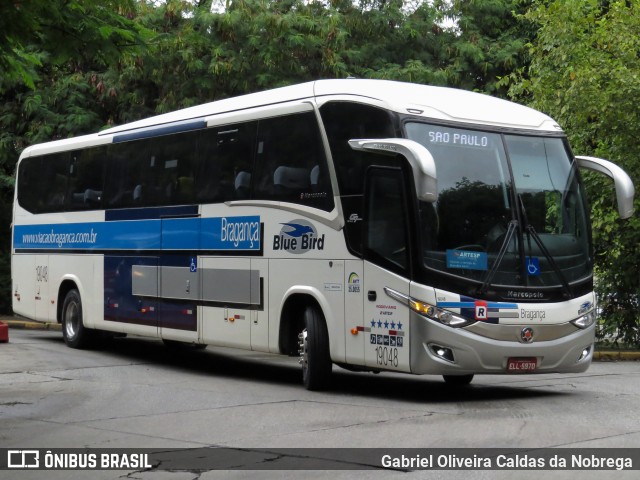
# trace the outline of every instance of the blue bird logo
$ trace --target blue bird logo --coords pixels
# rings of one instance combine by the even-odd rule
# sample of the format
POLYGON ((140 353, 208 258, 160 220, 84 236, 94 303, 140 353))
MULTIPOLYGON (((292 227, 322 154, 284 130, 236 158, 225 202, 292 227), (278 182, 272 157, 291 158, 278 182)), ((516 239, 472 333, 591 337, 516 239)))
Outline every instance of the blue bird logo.
POLYGON ((310 233, 314 233, 313 228, 309 226, 292 223, 282 223, 282 225, 285 225, 293 229, 282 233, 283 233, 291 237, 297 238, 310 233))

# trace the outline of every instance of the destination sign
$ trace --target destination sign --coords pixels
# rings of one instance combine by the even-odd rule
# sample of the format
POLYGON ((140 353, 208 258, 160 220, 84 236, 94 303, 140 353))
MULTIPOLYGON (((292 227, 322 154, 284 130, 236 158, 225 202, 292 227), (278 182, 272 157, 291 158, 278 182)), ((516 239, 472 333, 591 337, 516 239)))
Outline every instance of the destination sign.
POLYGON ((432 131, 434 130, 428 132, 428 139, 430 144, 440 144, 466 146, 471 147, 486 148, 490 148, 490 141, 489 136, 474 132, 466 131, 432 131))

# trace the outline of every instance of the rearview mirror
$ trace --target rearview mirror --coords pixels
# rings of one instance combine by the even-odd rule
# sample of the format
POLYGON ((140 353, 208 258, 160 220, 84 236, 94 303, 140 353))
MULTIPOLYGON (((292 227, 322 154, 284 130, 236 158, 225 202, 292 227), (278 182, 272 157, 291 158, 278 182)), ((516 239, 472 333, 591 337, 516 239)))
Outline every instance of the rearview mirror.
POLYGON ((353 139, 348 141, 352 149, 388 155, 394 155, 398 154, 404 156, 411 166, 417 192, 418 199, 432 203, 437 200, 437 179, 435 162, 430 152, 422 145, 412 140, 397 138, 392 138, 388 139, 353 139))
POLYGON ((624 219, 631 217, 634 212, 634 208, 633 204, 635 191, 633 183, 628 174, 621 168, 612 162, 599 158, 584 156, 576 156, 577 163, 579 167, 605 174, 614 180, 619 216, 624 219))

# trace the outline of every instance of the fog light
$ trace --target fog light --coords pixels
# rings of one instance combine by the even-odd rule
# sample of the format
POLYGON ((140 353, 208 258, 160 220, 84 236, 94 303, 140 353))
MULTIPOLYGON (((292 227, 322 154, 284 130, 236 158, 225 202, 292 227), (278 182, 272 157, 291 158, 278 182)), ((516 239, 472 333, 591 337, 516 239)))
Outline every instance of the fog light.
POLYGON ((589 347, 584 348, 579 357, 577 360, 577 362, 579 362, 586 358, 590 354, 591 350, 591 346, 587 346, 589 347))
POLYGON ((453 351, 449 348, 433 344, 430 344, 429 347, 432 353, 438 357, 449 362, 454 363, 455 361, 453 351))

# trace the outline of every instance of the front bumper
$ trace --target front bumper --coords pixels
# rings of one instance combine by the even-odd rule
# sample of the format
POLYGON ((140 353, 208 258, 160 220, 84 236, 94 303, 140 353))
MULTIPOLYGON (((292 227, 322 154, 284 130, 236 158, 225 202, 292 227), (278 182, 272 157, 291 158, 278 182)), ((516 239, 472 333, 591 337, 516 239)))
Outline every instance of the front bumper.
MULTIPOLYGON (((507 371, 508 358, 537 358, 537 370, 528 373, 577 373, 586 371, 591 363, 593 356, 593 345, 595 338, 595 325, 583 330, 577 328, 573 331, 565 325, 559 329, 564 335, 558 338, 550 338, 549 334, 542 342, 534 339, 532 343, 522 343, 516 340, 498 340, 459 328, 451 328, 412 312, 411 317, 411 337, 410 364, 411 372, 417 374, 455 375, 474 374, 513 374, 507 371), (438 355, 437 351, 446 352, 444 356, 438 355)), ((536 329, 536 324, 514 327, 520 330, 526 326, 536 329)), ((495 325, 496 329, 508 327, 513 330, 514 326, 505 326, 495 325)))

